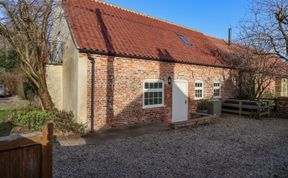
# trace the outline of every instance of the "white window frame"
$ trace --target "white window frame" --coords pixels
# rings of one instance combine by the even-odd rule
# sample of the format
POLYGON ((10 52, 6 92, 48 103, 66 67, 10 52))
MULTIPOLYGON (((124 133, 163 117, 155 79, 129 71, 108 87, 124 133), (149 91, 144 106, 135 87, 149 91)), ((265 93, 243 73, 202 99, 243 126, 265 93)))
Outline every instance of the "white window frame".
POLYGON ((165 106, 164 103, 164 95, 165 97, 164 90, 165 92, 164 87, 164 81, 159 79, 148 79, 144 80, 142 84, 143 86, 143 94, 142 101, 143 109, 152 108, 162 107, 165 106), (145 92, 162 92, 162 102, 161 104, 153 105, 146 105, 145 107, 145 92), (152 82, 158 83, 162 82, 162 89, 145 89, 145 83, 149 82, 147 83, 154 83, 152 82))
POLYGON ((217 80, 213 82, 213 94, 213 98, 221 98, 221 81, 219 80, 217 80), (219 89, 219 96, 215 96, 215 90, 214 92, 215 89, 219 89), (214 83, 215 85, 215 83, 219 83, 219 86, 215 87, 214 83))
POLYGON ((195 100, 200 100, 204 98, 204 85, 203 81, 199 80, 197 80, 194 82, 194 96, 195 100), (202 90, 202 97, 196 97, 196 90, 202 90), (196 87, 196 85, 195 87, 196 83, 202 83, 202 87, 196 87))

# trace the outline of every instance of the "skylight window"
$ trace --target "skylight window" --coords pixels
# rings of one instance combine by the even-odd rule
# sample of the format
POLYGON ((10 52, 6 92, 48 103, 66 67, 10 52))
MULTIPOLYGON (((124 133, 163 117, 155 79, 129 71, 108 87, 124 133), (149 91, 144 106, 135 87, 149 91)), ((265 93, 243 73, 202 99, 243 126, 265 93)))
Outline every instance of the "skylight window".
POLYGON ((186 45, 191 46, 193 45, 188 41, 190 40, 186 39, 183 35, 178 35, 178 36, 182 41, 182 43, 183 41, 186 45))

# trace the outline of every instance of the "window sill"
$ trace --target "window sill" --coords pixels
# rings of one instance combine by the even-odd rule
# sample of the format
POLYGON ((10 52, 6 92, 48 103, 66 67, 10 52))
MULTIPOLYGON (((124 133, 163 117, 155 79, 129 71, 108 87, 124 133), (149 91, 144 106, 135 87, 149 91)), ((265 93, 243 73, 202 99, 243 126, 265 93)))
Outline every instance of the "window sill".
POLYGON ((143 106, 143 109, 152 109, 156 108, 165 107, 165 105, 163 104, 159 105, 147 106, 143 106))
POLYGON ((194 98, 194 100, 203 100, 205 98, 201 97, 203 98, 194 98))

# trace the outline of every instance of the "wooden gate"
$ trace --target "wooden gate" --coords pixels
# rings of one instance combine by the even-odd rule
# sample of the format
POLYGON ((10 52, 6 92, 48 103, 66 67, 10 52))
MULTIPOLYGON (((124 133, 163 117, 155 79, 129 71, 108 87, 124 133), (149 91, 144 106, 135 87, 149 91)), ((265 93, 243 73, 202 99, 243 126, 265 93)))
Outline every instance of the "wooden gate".
POLYGON ((52 147, 53 127, 53 123, 48 123, 43 132, 43 133, 39 132, 31 133, 32 134, 15 135, 4 137, 0 137, 0 177, 3 178, 17 177, 30 178, 37 178, 41 177, 46 178, 52 178, 52 147))

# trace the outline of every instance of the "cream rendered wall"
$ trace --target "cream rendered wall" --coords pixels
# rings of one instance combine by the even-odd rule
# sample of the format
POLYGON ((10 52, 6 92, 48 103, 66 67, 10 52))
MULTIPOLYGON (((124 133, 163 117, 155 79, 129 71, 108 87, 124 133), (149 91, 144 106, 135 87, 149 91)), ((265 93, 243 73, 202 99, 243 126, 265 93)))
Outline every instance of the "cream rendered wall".
POLYGON ((71 38, 69 38, 67 42, 64 50, 63 59, 63 106, 63 110, 67 111, 71 111, 73 112, 75 117, 77 118, 77 114, 78 109, 77 108, 78 94, 77 85, 78 81, 77 77, 78 67, 77 68, 78 60, 78 52, 71 38))
POLYGON ((67 111, 72 111, 75 117, 79 123, 87 123, 87 59, 79 58, 79 53, 70 34, 67 40, 64 50, 63 59, 63 109, 67 111))
POLYGON ((77 45, 73 39, 72 35, 66 20, 64 16, 62 15, 63 11, 61 7, 57 5, 56 17, 57 15, 57 21, 54 22, 54 26, 52 28, 52 39, 58 42, 59 40, 58 38, 64 43, 62 69, 61 73, 59 68, 56 68, 60 71, 54 71, 57 70, 47 67, 50 76, 49 83, 49 90, 53 98, 58 98, 53 100, 58 103, 56 107, 63 110, 68 111, 72 111, 78 123, 87 123, 87 59, 83 58, 79 59, 79 52, 77 48, 77 45), (57 90, 59 88, 59 93, 54 92, 57 90), (62 82, 58 79, 62 77, 62 82), (60 38, 58 34, 61 34, 60 38), (62 102, 61 104, 60 99, 62 102), (61 82, 61 88, 60 85, 61 82))
POLYGON ((57 109, 62 110, 63 108, 63 84, 62 65, 46 65, 46 80, 47 86, 51 96, 53 103, 54 101, 55 106, 57 109))
POLYGON ((77 75, 78 81, 77 85, 78 89, 77 92, 78 92, 77 111, 77 118, 79 122, 83 123, 87 123, 87 83, 88 85, 87 78, 87 73, 88 75, 87 69, 88 65, 87 64, 87 58, 79 58, 79 52, 78 54, 78 70, 77 75))

